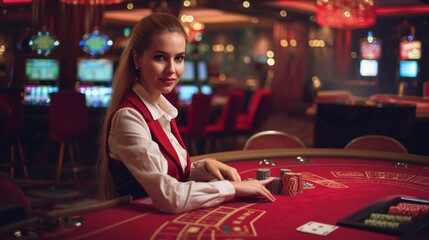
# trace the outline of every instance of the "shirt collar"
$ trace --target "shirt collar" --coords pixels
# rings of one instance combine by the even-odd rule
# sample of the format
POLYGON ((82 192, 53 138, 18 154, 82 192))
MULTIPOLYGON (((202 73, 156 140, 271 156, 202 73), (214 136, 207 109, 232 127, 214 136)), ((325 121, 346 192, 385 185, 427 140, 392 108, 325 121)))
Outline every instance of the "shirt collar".
POLYGON ((169 120, 169 122, 172 118, 176 118, 178 114, 178 110, 161 94, 158 104, 140 83, 136 83, 132 86, 135 93, 136 93, 146 106, 151 114, 154 120, 157 120, 163 116, 169 120))

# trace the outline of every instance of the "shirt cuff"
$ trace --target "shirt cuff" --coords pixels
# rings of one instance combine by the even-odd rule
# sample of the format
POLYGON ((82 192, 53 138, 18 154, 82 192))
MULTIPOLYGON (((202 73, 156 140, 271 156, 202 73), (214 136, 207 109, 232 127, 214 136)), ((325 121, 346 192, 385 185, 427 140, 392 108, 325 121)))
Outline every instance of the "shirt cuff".
POLYGON ((190 170, 190 180, 192 180, 198 182, 207 182, 215 178, 208 172, 207 171, 205 167, 205 159, 203 159, 192 163, 190 170))
POLYGON ((235 195, 235 189, 233 185, 230 181, 226 180, 222 180, 218 181, 213 181, 210 183, 216 185, 216 190, 217 188, 219 192, 219 196, 222 202, 225 201, 233 199, 235 195))

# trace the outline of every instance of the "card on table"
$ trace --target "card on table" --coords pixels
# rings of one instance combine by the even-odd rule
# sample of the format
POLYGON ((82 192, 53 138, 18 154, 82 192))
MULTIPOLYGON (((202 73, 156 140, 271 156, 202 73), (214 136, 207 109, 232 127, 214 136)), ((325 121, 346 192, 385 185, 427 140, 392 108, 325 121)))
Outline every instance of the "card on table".
POLYGON ((306 223, 301 226, 300 226, 295 230, 302 232, 314 234, 318 235, 325 236, 329 234, 335 230, 338 229, 338 226, 334 225, 326 224, 318 222, 312 221, 306 223))

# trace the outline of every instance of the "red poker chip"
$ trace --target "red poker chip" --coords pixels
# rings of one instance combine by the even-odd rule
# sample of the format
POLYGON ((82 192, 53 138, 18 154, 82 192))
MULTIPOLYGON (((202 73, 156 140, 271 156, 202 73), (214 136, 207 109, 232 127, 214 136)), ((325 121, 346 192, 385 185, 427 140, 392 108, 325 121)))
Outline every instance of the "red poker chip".
POLYGON ((398 207, 404 207, 413 209, 417 209, 420 210, 421 214, 427 214, 429 210, 429 205, 422 204, 408 203, 404 203, 402 202, 397 204, 398 207))
POLYGON ((420 215, 420 209, 415 209, 407 207, 391 206, 390 208, 389 206, 388 214, 399 215, 406 216, 410 216, 414 219, 418 218, 420 215))

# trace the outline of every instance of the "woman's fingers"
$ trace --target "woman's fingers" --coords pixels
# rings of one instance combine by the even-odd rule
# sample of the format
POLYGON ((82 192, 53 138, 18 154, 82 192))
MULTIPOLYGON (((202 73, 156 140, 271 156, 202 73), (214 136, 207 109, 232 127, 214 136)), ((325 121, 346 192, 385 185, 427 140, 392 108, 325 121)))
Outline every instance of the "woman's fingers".
POLYGON ((274 180, 274 177, 270 177, 270 178, 262 180, 259 180, 260 183, 265 186, 265 185, 274 180))
POLYGON ((224 180, 225 179, 224 177, 218 169, 214 170, 213 169, 212 173, 216 179, 220 180, 224 180))
POLYGON ((228 178, 228 180, 233 181, 241 181, 241 177, 238 173, 236 169, 228 166, 226 167, 228 168, 224 170, 225 174, 228 178))
POLYGON ((227 179, 231 181, 241 181, 241 178, 236 169, 216 160, 212 159, 209 159, 205 161, 205 166, 208 172, 213 175, 216 179, 221 180, 227 179))
POLYGON ((235 182, 231 182, 234 186, 236 190, 236 196, 240 197, 253 196, 261 196, 269 200, 270 201, 275 201, 275 197, 272 194, 264 185, 265 184, 271 181, 272 181, 272 179, 269 179, 261 181, 256 180, 248 181, 235 182))
POLYGON ((265 186, 267 184, 273 180, 275 178, 270 178, 265 180, 259 181, 262 186, 262 195, 269 200, 273 202, 274 200, 275 202, 275 198, 272 194, 265 186))

